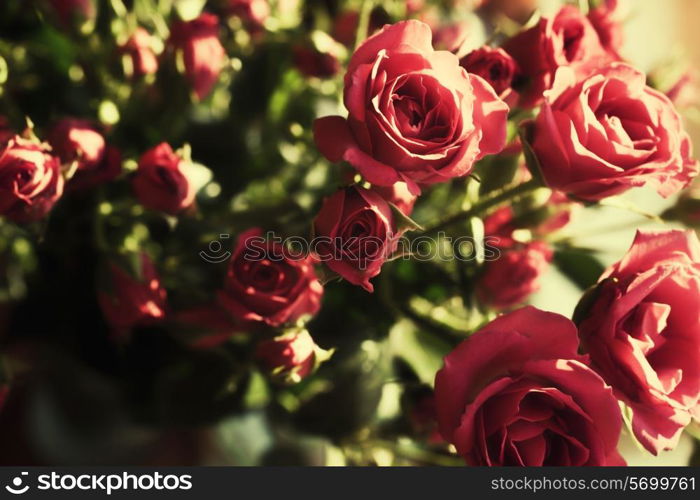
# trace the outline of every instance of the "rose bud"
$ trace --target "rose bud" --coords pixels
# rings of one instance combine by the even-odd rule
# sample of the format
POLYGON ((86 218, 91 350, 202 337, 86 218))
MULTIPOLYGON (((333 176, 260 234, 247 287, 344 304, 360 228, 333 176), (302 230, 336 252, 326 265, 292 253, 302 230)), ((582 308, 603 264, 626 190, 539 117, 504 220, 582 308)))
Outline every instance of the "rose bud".
POLYGON ((501 15, 506 17, 521 24, 525 24, 530 19, 532 15, 538 8, 539 0, 481 0, 479 6, 484 14, 492 18, 501 15))
POLYGON ((475 161, 488 154, 499 152, 505 145, 508 108, 481 77, 469 74, 459 66, 459 59, 449 52, 432 50, 432 33, 427 24, 411 20, 387 26, 361 44, 351 58, 345 78, 344 99, 349 117, 330 116, 317 119, 314 124, 314 139, 321 153, 332 162, 344 160, 353 166, 372 184, 390 186, 400 181, 405 181, 414 195, 421 191, 416 183, 431 184, 466 175, 471 171, 475 161))
POLYGON ((513 57, 521 71, 522 83, 515 86, 521 95, 519 105, 528 108, 538 105, 541 101, 544 92, 552 86, 556 70, 562 66, 570 67, 578 79, 585 77, 597 68, 609 62, 613 59, 603 47, 595 30, 588 19, 573 6, 565 6, 552 18, 543 18, 533 27, 514 36, 503 44, 503 49, 513 57))
POLYGON ((700 80, 695 70, 689 70, 682 73, 682 75, 664 92, 677 108, 681 110, 697 106, 700 101, 698 90, 700 80))
POLYGON ((307 330, 302 330, 298 332, 289 333, 267 340, 261 341, 257 346, 255 356, 262 367, 275 377, 285 382, 294 383, 298 382, 310 374, 314 370, 316 363, 316 351, 317 347, 307 330))
MULTIPOLYGON (((350 10, 341 13, 335 17, 332 30, 332 37, 341 43, 346 46, 353 46, 355 43, 359 21, 359 12, 354 10, 350 10)), ((368 29, 366 35, 370 36, 383 26, 391 21, 385 10, 380 7, 375 7, 370 14, 368 29)))
POLYGON ((224 48, 218 38, 218 16, 204 12, 196 19, 189 21, 179 21, 172 26, 170 40, 171 45, 183 53, 186 76, 190 83, 196 96, 200 100, 208 96, 216 83, 225 62, 226 56, 224 48))
POLYGON ((373 286, 368 280, 379 274, 382 265, 397 247, 398 232, 390 206, 378 193, 353 185, 338 191, 324 200, 322 207, 314 221, 314 233, 318 242, 315 249, 316 257, 330 269, 353 284, 361 286, 369 292, 373 292, 373 286))
POLYGON ((144 28, 138 27, 124 45, 120 47, 121 53, 128 59, 130 71, 126 72, 131 76, 140 77, 156 73, 158 69, 158 60, 151 45, 151 35, 144 28))
POLYGON ((517 65, 510 55, 500 48, 492 48, 488 46, 484 46, 471 52, 460 60, 460 65, 470 73, 481 77, 490 84, 498 96, 512 107, 517 100, 517 93, 512 89, 512 85, 518 71, 517 65))
POLYGON ((48 145, 14 136, 4 146, 0 146, 0 214, 15 222, 23 223, 36 221, 44 217, 52 208, 63 192, 64 183, 58 158, 50 155, 48 145))
POLYGON ((464 20, 456 22, 448 25, 440 26, 433 31, 433 35, 432 42, 434 47, 438 50, 445 50, 459 55, 457 57, 462 57, 461 49, 470 44, 470 38, 475 36, 475 28, 473 22, 464 20))
POLYGON ((161 143, 143 154, 139 160, 138 167, 132 182, 133 189, 138 200, 146 208, 174 215, 193 206, 195 194, 194 186, 186 174, 183 159, 173 151, 169 144, 161 143))
POLYGON ((293 323, 305 316, 313 316, 319 310, 323 289, 315 274, 311 257, 294 254, 284 246, 282 242, 264 238, 261 229, 254 228, 242 233, 239 237, 228 267, 224 288, 219 294, 219 301, 231 314, 235 319, 243 322, 262 323, 272 326, 278 326, 288 323, 293 323))
POLYGON ((543 177, 548 186, 585 200, 596 201, 648 183, 654 185, 662 196, 667 197, 683 189, 698 172, 698 163, 692 159, 691 143, 688 134, 684 131, 680 117, 667 97, 645 85, 645 75, 627 64, 613 63, 576 84, 575 76, 569 68, 560 68, 554 86, 548 93, 538 117, 527 128, 527 134, 543 177))
POLYGON ((622 23, 625 13, 623 9, 624 0, 602 0, 599 5, 589 11, 588 18, 596 31, 603 47, 617 59, 620 59, 619 53, 624 43, 624 33, 622 23))
POLYGON ((47 135, 47 139, 54 152, 61 160, 63 164, 69 165, 75 162, 75 170, 68 183, 68 189, 80 189, 89 188, 111 180, 118 176, 121 171, 121 155, 118 149, 107 145, 105 139, 95 124, 87 120, 65 118, 56 123, 47 135))
POLYGON ((394 205, 403 213, 407 216, 411 215, 417 196, 412 194, 409 190, 407 184, 404 182, 398 182, 392 186, 372 186, 370 190, 378 194, 388 202, 394 205))
POLYGON ((97 17, 97 5, 95 0, 48 0, 51 6, 61 24, 66 27, 71 27, 75 26, 84 29, 84 27, 94 24, 97 17))
POLYGON ((106 286, 98 292, 98 300, 105 319, 119 334, 123 334, 130 329, 136 326, 148 325, 163 319, 166 314, 166 291, 162 286, 154 265, 147 253, 141 253, 138 257, 139 270, 133 274, 113 262, 109 262, 105 279, 106 286))
POLYGON ((552 250, 545 242, 535 241, 521 247, 505 250, 498 259, 488 262, 484 271, 477 284, 477 295, 482 302, 498 309, 504 309, 520 304, 526 300, 528 296, 539 290, 541 277, 548 269, 553 256, 552 250))
POLYGON ((585 358, 577 354, 578 344, 576 326, 564 316, 527 307, 495 319, 471 336, 445 357, 444 365, 435 378, 435 394, 438 424, 443 437, 454 446, 469 465, 478 466, 602 466, 625 465, 616 449, 622 426, 621 412, 613 393, 600 376, 587 366, 585 358))
POLYGON ((700 272, 700 243, 693 231, 668 230, 664 231, 639 231, 628 253, 602 275, 597 286, 584 296, 575 313, 583 348, 590 356, 592 365, 630 408, 633 434, 647 450, 655 454, 663 450, 673 449, 677 444, 683 429, 697 414, 700 391, 700 272))
POLYGON ((292 48, 293 63, 299 72, 308 77, 314 77, 324 79, 334 77, 340 70, 341 66, 337 56, 329 52, 323 52, 312 46, 306 45, 297 45, 292 48))
POLYGON ((258 29, 262 27, 265 21, 269 17, 270 11, 270 7, 267 0, 228 0, 228 12, 232 15, 239 17, 251 29, 258 29))

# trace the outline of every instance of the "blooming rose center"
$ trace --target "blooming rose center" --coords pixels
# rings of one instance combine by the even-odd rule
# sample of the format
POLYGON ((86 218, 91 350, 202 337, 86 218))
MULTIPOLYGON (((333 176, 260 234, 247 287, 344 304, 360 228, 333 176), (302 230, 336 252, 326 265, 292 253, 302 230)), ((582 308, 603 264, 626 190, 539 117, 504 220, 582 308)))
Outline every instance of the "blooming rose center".
POLYGON ((425 140, 434 140, 446 137, 449 127, 449 120, 441 102, 442 98, 440 94, 441 85, 433 78, 422 74, 415 75, 405 75, 399 78, 391 99, 396 124, 402 136, 409 138, 419 137, 425 140))
POLYGON ((576 23, 569 23, 564 29, 562 34, 563 44, 563 48, 567 61, 571 62, 576 60, 578 57, 580 47, 584 32, 584 28, 582 24, 576 23))

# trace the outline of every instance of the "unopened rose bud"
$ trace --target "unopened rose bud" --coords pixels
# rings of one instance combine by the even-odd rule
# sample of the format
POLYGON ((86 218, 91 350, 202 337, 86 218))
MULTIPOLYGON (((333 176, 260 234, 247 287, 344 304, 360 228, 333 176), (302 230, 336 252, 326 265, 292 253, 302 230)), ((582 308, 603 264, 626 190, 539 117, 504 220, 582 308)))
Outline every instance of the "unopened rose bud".
POLYGON ((549 267, 553 254, 551 249, 545 242, 537 241, 525 245, 504 251, 498 259, 488 262, 486 268, 477 285, 477 295, 482 302, 495 308, 502 309, 513 307, 524 302, 528 296, 540 289, 540 278, 549 267))
POLYGON ((175 23, 171 30, 170 44, 178 50, 182 51, 185 68, 185 73, 196 96, 200 100, 206 97, 212 90, 218 79, 226 58, 225 50, 219 39, 218 16, 204 12, 197 18, 188 22, 180 21, 175 23))
POLYGON ((62 25, 67 28, 76 27, 83 31, 91 31, 97 16, 97 5, 95 0, 49 0, 49 3, 62 25))
POLYGON ((298 332, 288 333, 259 343, 256 350, 256 357, 260 364, 273 376, 287 382, 297 382, 309 375, 314 369, 316 362, 316 345, 309 333, 305 329, 298 332))
POLYGON ((142 205, 152 210, 161 211, 168 214, 175 215, 192 206, 194 202, 195 192, 194 186, 187 174, 185 162, 167 143, 161 143, 143 154, 139 161, 137 170, 132 181, 132 185, 137 198, 142 205))
POLYGON ((144 28, 138 27, 124 45, 120 46, 120 50, 124 56, 129 58, 131 73, 134 77, 139 77, 156 73, 158 69, 158 60, 151 45, 151 36, 144 28))
POLYGON ((72 189, 91 187, 113 179, 118 176, 121 171, 121 153, 115 148, 107 145, 104 137, 98 129, 97 125, 87 120, 65 118, 56 123, 49 132, 47 138, 55 153, 65 166, 75 162, 76 169, 67 186, 72 189))
POLYGON ((166 300, 166 292, 162 285, 152 260, 145 252, 138 257, 139 269, 135 272, 131 272, 114 262, 109 263, 102 288, 98 293, 98 299, 103 313, 108 322, 115 330, 118 335, 124 335, 131 327, 146 325, 162 320, 165 316, 166 300))

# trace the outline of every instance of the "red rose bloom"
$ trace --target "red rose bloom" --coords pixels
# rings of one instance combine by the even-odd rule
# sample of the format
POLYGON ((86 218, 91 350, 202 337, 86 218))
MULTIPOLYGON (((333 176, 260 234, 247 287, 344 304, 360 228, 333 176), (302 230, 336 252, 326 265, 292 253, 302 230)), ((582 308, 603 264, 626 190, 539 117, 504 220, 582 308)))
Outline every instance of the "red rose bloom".
POLYGON ((464 47, 470 44, 470 38, 474 36, 475 28, 473 22, 467 21, 459 21, 451 24, 443 25, 437 27, 433 27, 433 34, 432 43, 436 50, 446 50, 455 54, 459 57, 463 56, 462 52, 464 47))
POLYGON ((161 143, 143 154, 140 158, 137 171, 133 178, 132 185, 136 196, 140 203, 147 208, 174 215, 192 206, 194 202, 194 187, 183 170, 183 164, 182 160, 167 143, 161 143))
POLYGON ((144 28, 138 27, 125 44, 121 48, 122 53, 130 58, 133 75, 137 77, 156 73, 158 69, 158 60, 151 46, 151 36, 144 28))
POLYGON ((700 243, 693 231, 670 230, 655 232, 639 231, 627 255, 603 274, 598 285, 582 301, 576 313, 582 343, 597 370, 632 410, 632 427, 636 437, 646 449, 655 454, 662 450, 675 448, 684 427, 694 418, 699 419, 700 378, 700 243))
POLYGON ((228 0, 228 9, 231 14, 239 17, 251 28, 258 29, 263 26, 265 20, 269 17, 270 11, 270 7, 267 0, 228 0))
POLYGON ((333 54, 329 52, 322 52, 311 46, 305 45, 297 45, 292 48, 293 61, 296 68, 305 76, 320 78, 330 78, 336 75, 340 70, 341 65, 337 57, 333 54))
POLYGON ((655 185, 659 193, 666 197, 679 191, 698 173, 698 163, 691 158, 691 143, 678 114, 667 97, 645 85, 645 75, 628 65, 614 62, 578 83, 570 70, 563 68, 559 71, 553 88, 546 93, 546 98, 539 115, 529 128, 529 138, 545 182, 551 187, 590 201, 596 201, 648 183, 655 185))
POLYGON ((62 24, 67 27, 93 20, 97 17, 97 7, 94 0, 48 0, 51 6, 62 24))
POLYGON ((315 250, 319 260, 323 262, 332 270, 353 284, 362 286, 366 291, 373 292, 373 286, 368 280, 380 273, 382 265, 396 248, 398 235, 391 209, 387 202, 378 194, 372 191, 353 185, 339 191, 324 200, 323 206, 314 221, 314 233, 318 240, 315 250))
POLYGON ((486 264, 486 268, 477 285, 477 293, 481 301, 495 308, 507 308, 520 304, 530 295, 540 289, 540 278, 549 267, 552 257, 552 250, 545 242, 536 241, 526 245, 507 250, 496 260, 491 261, 486 264))
POLYGON ((63 192, 64 181, 61 172, 59 160, 48 153, 48 146, 24 139, 18 136, 13 136, 4 146, 0 146, 0 215, 4 216, 13 221, 23 223, 35 221, 44 217, 52 208, 63 192))
POLYGON ((316 276, 312 259, 308 257, 300 258, 288 252, 284 245, 280 242, 263 238, 261 229, 254 228, 242 233, 239 237, 227 271, 224 290, 218 293, 220 302, 232 315, 235 319, 246 322, 259 322, 274 326, 291 323, 306 315, 313 315, 319 310, 323 289, 316 276))
POLYGON ((406 183, 402 182, 398 182, 392 186, 372 186, 370 190, 378 194, 388 202, 393 204, 403 213, 407 216, 411 215, 417 196, 410 192, 406 183))
POLYGON ((445 51, 434 51, 431 44, 432 35, 429 26, 418 21, 406 21, 384 27, 380 32, 367 39, 353 54, 345 76, 344 101, 349 113, 348 119, 337 116, 319 118, 314 124, 314 135, 317 146, 323 155, 331 161, 345 160, 353 166, 372 184, 387 186, 404 180, 415 195, 420 192, 416 183, 432 184, 468 174, 476 160, 488 154, 500 151, 504 146, 508 107, 496 96, 491 87, 478 76, 468 74, 459 64, 457 56, 445 51))
POLYGON ((503 47, 516 61, 522 73, 523 81, 517 88, 521 93, 520 106, 533 107, 541 102, 543 93, 551 87, 557 69, 562 66, 571 67, 577 78, 583 78, 599 67, 610 61, 611 57, 602 46, 598 35, 588 19, 573 6, 565 6, 552 18, 542 18, 537 25, 509 39, 503 47))
POLYGON ((182 22, 177 22, 172 26, 170 42, 176 49, 183 51, 185 70, 186 75, 198 99, 203 99, 209 94, 216 83, 225 61, 226 56, 224 48, 218 38, 218 17, 208 13, 204 13, 192 21, 182 22))
POLYGON ((108 269, 108 275, 106 288, 98 292, 98 300, 103 313, 109 324, 120 334, 135 326, 146 325, 165 318, 166 298, 166 291, 162 286, 154 265, 147 253, 141 253, 140 258, 140 267, 138 275, 134 276, 115 263, 110 263, 108 269))
POLYGON ((113 179, 118 176, 121 171, 121 155, 118 149, 107 145, 105 139, 95 124, 87 120, 64 118, 55 124, 48 134, 47 139, 56 154, 64 164, 70 164, 77 161, 77 169, 68 183, 68 189, 81 189, 91 187, 113 179))
POLYGON ((517 101, 517 94, 512 88, 513 81, 517 74, 518 70, 517 64, 509 54, 500 48, 492 48, 488 46, 484 46, 471 52, 460 60, 460 65, 470 73, 481 77, 490 84, 499 97, 511 106, 517 101))
POLYGON ((283 335, 273 339, 261 341, 256 348, 256 357, 262 366, 275 376, 282 378, 288 381, 297 382, 310 374, 314 369, 316 358, 315 354, 316 346, 313 339, 305 329, 301 331, 283 335))
POLYGON ((480 466, 590 466, 625 465, 616 449, 621 430, 622 420, 618 403, 611 390, 598 375, 585 364, 585 359, 577 354, 578 342, 576 328, 571 321, 562 316, 527 307, 496 319, 471 336, 445 357, 444 366, 436 375, 435 386, 438 424, 443 437, 453 445, 468 464, 480 466))
POLYGON ((596 31, 603 47, 612 54, 616 59, 620 59, 619 52, 622 48, 624 40, 624 36, 623 27, 621 23, 623 16, 619 0, 605 0, 596 7, 590 10, 588 14, 588 18, 596 31))

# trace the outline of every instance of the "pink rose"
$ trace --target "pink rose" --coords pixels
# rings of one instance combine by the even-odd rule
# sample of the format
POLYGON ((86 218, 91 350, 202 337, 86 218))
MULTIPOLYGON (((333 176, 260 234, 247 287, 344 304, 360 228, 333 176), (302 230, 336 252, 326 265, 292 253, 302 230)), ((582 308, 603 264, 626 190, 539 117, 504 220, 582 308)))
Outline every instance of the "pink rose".
POLYGON ((161 143, 144 153, 139 160, 138 167, 132 181, 133 189, 137 198, 142 205, 149 209, 163 212, 174 215, 193 206, 195 194, 194 186, 183 169, 183 160, 172 149, 168 143, 161 143))
POLYGON ((121 155, 118 149, 108 146, 97 125, 87 120, 71 118, 64 118, 56 123, 49 132, 47 138, 55 153, 61 160, 63 164, 77 163, 77 169, 68 183, 68 189, 80 189, 89 188, 116 178, 121 173, 121 155))
POLYGON ((603 0, 598 6, 590 10, 588 14, 588 18, 596 31, 603 47, 612 54, 616 59, 620 59, 619 52, 622 48, 624 41, 624 35, 622 23, 624 14, 621 4, 622 0, 603 0))
POLYGON ((197 18, 188 22, 180 21, 175 23, 171 29, 170 43, 177 49, 183 52, 186 76, 198 99, 203 99, 210 93, 217 81, 224 64, 226 57, 224 48, 219 40, 218 33, 218 16, 204 12, 197 18))
POLYGON ((533 27, 509 39, 502 47, 514 58, 521 70, 523 82, 516 88, 521 92, 520 107, 533 107, 540 103, 544 92, 552 86, 556 71, 559 67, 566 66, 572 69, 577 78, 583 78, 599 67, 613 59, 602 46, 598 35, 588 19, 574 6, 566 6, 561 8, 553 18, 543 18, 533 27))
POLYGON ((263 25, 265 21, 269 16, 270 12, 270 8, 268 0, 228 0, 228 10, 231 14, 239 17, 252 29, 260 29, 263 25))
POLYGON ((379 194, 355 185, 338 191, 324 200, 322 207, 314 220, 314 233, 319 243, 315 249, 318 259, 323 262, 333 271, 355 285, 359 285, 369 292, 373 292, 373 286, 368 280, 379 274, 383 264, 396 248, 398 233, 390 206, 379 194))
POLYGON ((104 288, 98 292, 98 300, 103 313, 109 324, 121 335, 135 326, 147 325, 161 320, 165 317, 166 299, 166 291, 162 286, 153 262, 145 252, 139 256, 139 268, 136 276, 112 261, 109 265, 104 288))
POLYGON ((42 218, 51 210, 63 192, 64 180, 61 174, 60 161, 49 153, 50 148, 46 145, 15 136, 4 145, 0 145, 0 215, 19 223, 33 222, 42 218))
POLYGON ((632 411, 632 427, 636 437, 646 449, 655 454, 662 450, 675 448, 684 427, 694 418, 699 419, 700 378, 700 243, 693 231, 668 230, 659 232, 638 231, 634 242, 625 257, 606 271, 595 288, 582 300, 575 314, 583 346, 590 355, 593 365, 632 411))
POLYGON ((322 78, 330 78, 336 75, 340 70, 341 66, 337 56, 329 51, 323 52, 308 44, 300 44, 292 47, 292 54, 294 65, 303 75, 311 77, 322 78))
POLYGON ((316 276, 312 259, 308 257, 298 257, 289 253, 281 242, 265 239, 260 228, 252 228, 240 235, 228 267, 224 288, 219 294, 219 303, 228 310, 235 319, 242 322, 259 323, 277 326, 287 323, 293 323, 305 315, 312 316, 319 310, 323 289, 316 276))
POLYGON ((528 129, 529 138, 545 182, 551 187, 586 200, 595 201, 649 183, 656 186, 659 193, 666 197, 683 189, 698 172, 698 163, 691 158, 691 143, 678 114, 667 97, 645 85, 645 75, 628 65, 621 63, 613 63, 576 84, 575 74, 566 68, 560 69, 553 87, 546 95, 545 101, 538 116, 528 129))
POLYGON ((156 73, 158 69, 158 60, 151 46, 151 35, 144 28, 138 27, 124 45, 120 47, 121 52, 130 59, 132 74, 137 77, 156 73))
POLYGON ((477 295, 482 302, 498 309, 508 308, 520 304, 540 288, 540 278, 548 268, 553 256, 551 248, 544 242, 536 241, 531 243, 504 251, 498 259, 486 263, 485 269, 477 284, 477 295))
POLYGON ((492 48, 488 46, 484 46, 469 53, 460 60, 460 65, 470 73, 481 77, 490 84, 498 96, 512 107, 517 102, 518 94, 512 89, 513 82, 517 75, 519 70, 517 64, 511 56, 501 48, 492 48))
POLYGON ((261 365, 274 376, 288 382, 297 382, 306 377, 313 371, 316 363, 316 344, 306 329, 301 331, 286 334, 267 340, 262 341, 257 345, 255 356, 261 365))
POLYGON ((444 438, 453 445, 468 464, 482 466, 590 466, 625 465, 616 449, 622 425, 621 412, 612 391, 597 374, 586 365, 586 359, 577 354, 578 344, 576 328, 571 321, 562 316, 527 307, 498 318, 471 336, 445 357, 444 366, 436 375, 435 394, 439 427, 444 438))
POLYGON ((345 76, 344 101, 349 114, 347 119, 337 116, 322 117, 314 122, 314 137, 318 148, 325 157, 334 162, 345 160, 353 166, 372 184, 390 186, 399 181, 405 181, 414 195, 421 192, 416 183, 431 184, 466 175, 470 172, 475 161, 488 154, 500 151, 504 146, 508 108, 495 94, 490 86, 478 76, 468 74, 459 64, 457 57, 447 51, 434 51, 431 44, 432 33, 428 25, 418 21, 405 21, 387 26, 364 42, 353 54, 345 76))

